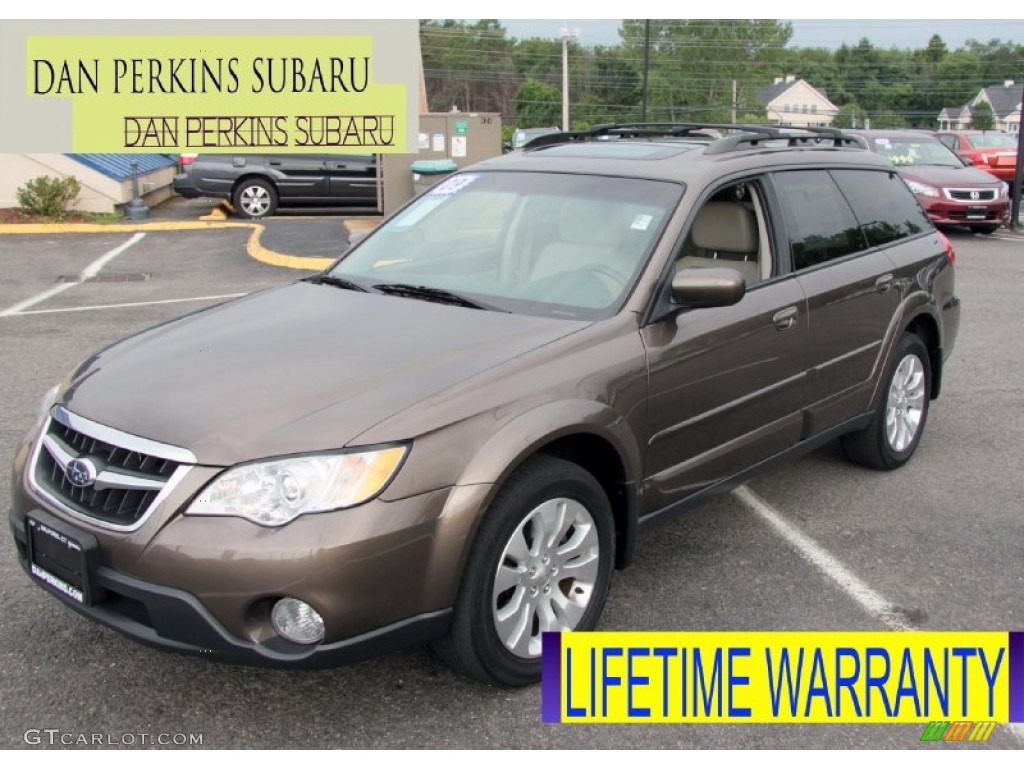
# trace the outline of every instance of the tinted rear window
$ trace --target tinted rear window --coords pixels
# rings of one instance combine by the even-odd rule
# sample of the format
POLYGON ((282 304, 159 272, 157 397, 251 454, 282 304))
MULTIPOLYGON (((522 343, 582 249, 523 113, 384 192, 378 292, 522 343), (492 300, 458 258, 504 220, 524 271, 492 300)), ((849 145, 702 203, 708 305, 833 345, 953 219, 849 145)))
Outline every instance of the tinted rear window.
POLYGON ((793 171, 774 174, 773 180, 784 210, 795 269, 801 270, 866 249, 867 245, 857 220, 839 189, 825 170, 810 171, 793 171))
POLYGON ((852 207, 864 231, 870 245, 878 246, 928 231, 933 228, 916 199, 900 178, 895 174, 882 171, 856 170, 831 171, 833 177, 852 207))

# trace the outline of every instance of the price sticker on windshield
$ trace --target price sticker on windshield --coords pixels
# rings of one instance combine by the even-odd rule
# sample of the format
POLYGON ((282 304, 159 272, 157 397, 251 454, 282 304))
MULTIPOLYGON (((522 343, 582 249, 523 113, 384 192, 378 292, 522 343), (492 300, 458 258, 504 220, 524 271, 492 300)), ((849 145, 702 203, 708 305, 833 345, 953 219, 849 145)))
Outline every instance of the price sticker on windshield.
POLYGON ((430 189, 428 194, 434 196, 449 196, 458 192, 475 181, 479 178, 479 174, 464 174, 447 179, 430 189))

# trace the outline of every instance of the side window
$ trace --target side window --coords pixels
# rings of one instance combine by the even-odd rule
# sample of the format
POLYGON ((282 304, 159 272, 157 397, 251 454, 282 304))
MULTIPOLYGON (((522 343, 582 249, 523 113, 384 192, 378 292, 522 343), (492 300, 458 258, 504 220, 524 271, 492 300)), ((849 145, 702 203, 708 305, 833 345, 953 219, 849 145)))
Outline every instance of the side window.
POLYGON ((735 269, 743 275, 748 287, 772 276, 772 262, 761 192, 755 182, 740 182, 716 191, 701 207, 696 216, 676 260, 675 270, 708 267, 723 267, 735 269))
POLYGON ((884 171, 854 170, 832 171, 833 177, 852 207, 871 246, 879 246, 933 229, 930 221, 911 192, 896 174, 884 171))
POLYGON ((956 136, 952 136, 944 135, 939 137, 939 140, 948 147, 954 151, 958 150, 959 146, 959 142, 956 136))
POLYGON ((774 174, 772 180, 782 207, 788 231, 794 269, 801 270, 863 250, 868 246, 857 220, 842 194, 828 173, 823 170, 785 172, 774 174))

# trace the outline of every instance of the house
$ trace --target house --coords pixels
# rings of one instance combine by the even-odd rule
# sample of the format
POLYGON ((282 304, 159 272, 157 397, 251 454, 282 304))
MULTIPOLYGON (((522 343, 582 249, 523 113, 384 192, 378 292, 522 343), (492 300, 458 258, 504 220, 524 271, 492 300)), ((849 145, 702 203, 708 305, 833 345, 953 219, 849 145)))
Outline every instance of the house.
POLYGON ((138 163, 139 189, 147 205, 153 205, 172 195, 171 185, 177 169, 177 158, 164 154, 75 154, 33 153, 29 154, 0 154, 0 208, 17 207, 16 191, 28 181, 39 176, 64 177, 75 175, 81 186, 81 192, 74 206, 76 210, 101 213, 113 212, 133 198, 132 181, 133 163, 138 163))
POLYGON ((982 88, 973 99, 961 107, 947 107, 940 112, 938 118, 939 130, 958 130, 970 128, 972 121, 972 108, 983 102, 991 107, 995 121, 995 129, 1015 134, 1020 130, 1022 91, 1023 87, 1012 80, 1006 80, 1001 86, 997 85, 982 88))
POLYGON ((756 95, 765 109, 766 121, 771 124, 799 126, 830 126, 840 109, 827 98, 825 93, 807 82, 792 75, 775 78, 773 84, 759 90, 756 95))

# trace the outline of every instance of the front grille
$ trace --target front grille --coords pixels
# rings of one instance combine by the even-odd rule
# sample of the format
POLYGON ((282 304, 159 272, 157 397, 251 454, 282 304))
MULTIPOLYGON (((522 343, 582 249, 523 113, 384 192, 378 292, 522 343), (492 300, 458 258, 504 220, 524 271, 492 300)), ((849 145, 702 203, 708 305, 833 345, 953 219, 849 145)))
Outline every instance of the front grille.
POLYGON ((966 202, 989 202, 996 199, 996 190, 992 189, 947 189, 946 193, 949 199, 966 202))
MULTIPOLYGON (((116 527, 130 528, 141 520, 180 464, 175 461, 99 439, 52 418, 37 450, 34 480, 41 489, 72 511, 116 527), (76 459, 87 460, 95 474, 86 485, 72 483, 66 467, 76 459)), ((125 443, 131 443, 131 436, 125 435, 125 443)))

